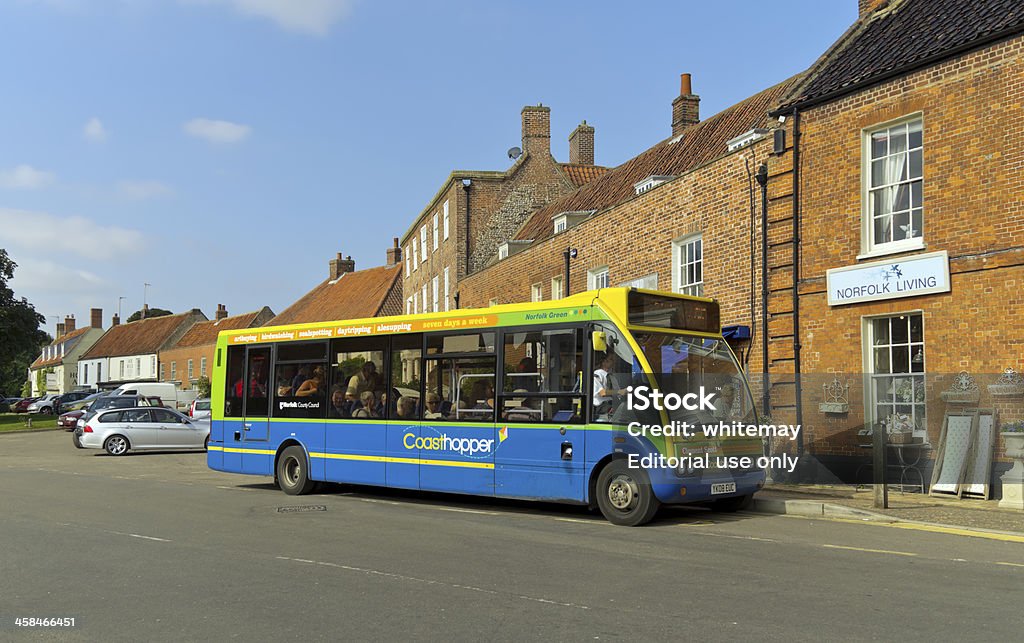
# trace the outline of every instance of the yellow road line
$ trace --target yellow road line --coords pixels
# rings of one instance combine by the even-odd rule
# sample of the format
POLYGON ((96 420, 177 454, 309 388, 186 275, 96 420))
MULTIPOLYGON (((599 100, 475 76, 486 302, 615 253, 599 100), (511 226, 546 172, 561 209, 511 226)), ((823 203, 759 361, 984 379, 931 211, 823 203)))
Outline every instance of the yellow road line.
POLYGON ((1024 564, 1013 563, 1005 562, 996 562, 995 564, 1004 566, 1019 567, 1024 568, 1024 564))
POLYGON ((784 517, 805 520, 830 520, 828 521, 879 527, 885 527, 971 537, 1007 542, 1024 543, 1024 535, 981 531, 964 528, 908 522, 886 522, 874 521, 866 518, 862 519, 854 519, 829 516, 807 516, 784 514, 784 517))
POLYGON ((873 553, 891 554, 894 555, 908 556, 912 557, 918 555, 914 553, 886 550, 863 548, 837 545, 823 544, 822 546, 826 548, 856 551, 862 552, 873 553))

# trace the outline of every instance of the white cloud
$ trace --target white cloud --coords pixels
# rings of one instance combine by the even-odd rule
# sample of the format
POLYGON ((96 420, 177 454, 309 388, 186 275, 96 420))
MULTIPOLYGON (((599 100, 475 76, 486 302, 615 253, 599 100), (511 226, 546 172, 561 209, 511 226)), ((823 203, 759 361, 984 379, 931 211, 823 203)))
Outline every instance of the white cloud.
POLYGON ((116 192, 119 197, 131 200, 143 200, 168 196, 173 195, 173 189, 160 181, 150 180, 135 181, 125 180, 119 181, 116 185, 116 192))
POLYGON ((141 231, 115 226, 106 226, 81 216, 59 217, 49 213, 0 208, 0 247, 14 248, 45 257, 75 255, 94 261, 102 261, 137 254, 144 250, 147 240, 141 231))
POLYGON ((248 137, 251 131, 249 126, 227 121, 199 118, 195 118, 183 124, 183 131, 192 136, 216 143, 233 143, 241 141, 248 137))
POLYGON ((53 183, 56 177, 53 173, 36 169, 29 165, 23 164, 9 170, 0 170, 0 188, 11 189, 37 189, 45 187, 53 183))
POLYGON ((90 142, 102 142, 106 140, 109 134, 98 117, 93 117, 87 122, 83 128, 83 137, 90 142))
POLYGON ((333 24, 348 16, 355 0, 181 0, 190 4, 214 4, 228 6, 243 16, 269 19, 288 31, 324 36, 328 33, 333 24))

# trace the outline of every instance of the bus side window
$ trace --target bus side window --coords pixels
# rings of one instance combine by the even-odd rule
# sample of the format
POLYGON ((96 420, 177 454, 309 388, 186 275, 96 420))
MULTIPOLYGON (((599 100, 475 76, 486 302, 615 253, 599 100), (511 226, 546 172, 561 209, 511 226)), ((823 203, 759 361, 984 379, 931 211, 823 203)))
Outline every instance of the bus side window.
POLYGON ((557 328, 553 329, 510 332, 504 334, 504 368, 499 417, 510 422, 530 422, 579 423, 583 421, 582 406, 584 395, 581 385, 583 362, 583 344, 581 331, 575 328, 557 328))
POLYGON ((390 384, 385 394, 385 405, 389 418, 407 421, 418 419, 420 411, 420 392, 422 381, 422 334, 396 335, 391 338, 390 384))

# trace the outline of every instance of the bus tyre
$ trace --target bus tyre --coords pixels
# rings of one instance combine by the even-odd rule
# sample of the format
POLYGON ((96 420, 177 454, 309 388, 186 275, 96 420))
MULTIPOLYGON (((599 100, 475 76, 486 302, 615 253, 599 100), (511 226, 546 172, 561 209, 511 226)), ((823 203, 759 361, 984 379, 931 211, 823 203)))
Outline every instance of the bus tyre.
POLYGON ((745 509, 751 504, 753 496, 751 493, 746 495, 733 497, 712 501, 711 508, 713 511, 730 513, 745 509))
POLYGON ((641 469, 632 469, 628 467, 625 460, 613 460, 601 472, 598 477, 596 490, 598 506, 605 518, 613 524, 624 526, 638 526, 649 522, 655 515, 660 505, 652 490, 647 474, 641 469))
POLYGON ((279 486, 287 495, 302 495, 310 493, 316 485, 315 481, 311 480, 308 475, 307 461, 304 450, 300 447, 294 445, 287 448, 282 452, 277 464, 277 477, 279 486))

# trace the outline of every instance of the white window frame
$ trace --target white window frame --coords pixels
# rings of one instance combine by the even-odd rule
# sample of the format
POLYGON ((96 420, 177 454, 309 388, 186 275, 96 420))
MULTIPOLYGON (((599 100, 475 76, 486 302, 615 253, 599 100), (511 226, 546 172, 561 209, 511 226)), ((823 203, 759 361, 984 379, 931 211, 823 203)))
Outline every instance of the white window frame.
POLYGON ((564 297, 564 285, 563 287, 564 280, 563 276, 559 275, 552 278, 551 281, 551 300, 560 299, 564 297))
POLYGON ((194 359, 188 359, 187 368, 188 366, 188 378, 190 382, 194 377, 194 359))
POLYGON ((415 236, 412 240, 412 270, 414 271, 418 270, 419 261, 418 260, 418 242, 415 236))
POLYGON ((413 295, 413 314, 419 314, 418 292, 414 292, 413 295))
POLYGON ((409 245, 406 245, 405 250, 405 276, 409 277, 411 273, 411 260, 410 249, 409 245))
POLYGON ((428 306, 428 287, 425 282, 422 287, 423 312, 426 313, 432 312, 431 311, 428 306))
POLYGON ((565 214, 554 218, 554 234, 558 234, 568 229, 568 218, 565 214))
POLYGON ((447 313, 450 309, 450 290, 449 271, 449 267, 444 267, 444 309, 447 313))
POLYGON ((421 262, 426 262, 428 255, 428 237, 427 226, 425 222, 421 227, 420 241, 421 243, 422 255, 421 262))
POLYGON ((509 254, 509 247, 507 243, 499 245, 498 252, 498 260, 503 260, 508 258, 509 254))
POLYGON ((172 361, 171 364, 170 373, 171 381, 176 381, 176 361, 172 361))
POLYGON ((605 265, 588 270, 587 276, 588 286, 588 290, 594 290, 609 287, 610 283, 609 272, 609 267, 605 265))
POLYGON ((543 285, 540 282, 532 284, 531 289, 531 302, 539 302, 543 301, 543 285))
MULTIPOLYGON (((885 420, 876 416, 878 404, 876 381, 887 376, 893 379, 901 377, 903 373, 892 373, 892 348, 906 345, 911 363, 910 372, 902 379, 920 378, 921 382, 927 383, 927 332, 925 328, 925 317, 921 309, 889 313, 881 315, 862 316, 862 355, 865 395, 863 395, 864 415, 870 427, 885 420), (914 315, 921 316, 921 342, 914 342, 908 327, 907 344, 893 344, 891 335, 888 344, 875 344, 874 321, 914 315), (875 349, 883 350, 889 348, 890 373, 876 373, 875 349), (920 359, 921 371, 913 371, 913 365, 916 354, 913 349, 916 344, 921 352, 920 359)), ((910 401, 905 404, 912 407, 912 416, 916 421, 917 407, 921 407, 924 414, 921 423, 921 429, 915 429, 914 437, 923 437, 927 443, 927 412, 928 398, 926 385, 920 384, 925 388, 923 401, 910 401)), ((916 388, 919 384, 913 382, 912 386, 916 388)), ((916 389, 913 394, 916 400, 916 389)))
MULTIPOLYGON (((919 112, 865 128, 861 132, 862 151, 861 192, 862 215, 861 220, 861 254, 856 258, 861 259, 926 248, 923 232, 926 209, 923 204, 924 182, 924 174, 923 143, 925 126, 923 113, 919 112), (878 243, 874 242, 874 192, 900 184, 911 185, 915 180, 899 181, 891 185, 885 184, 876 187, 872 186, 872 160, 871 137, 878 132, 909 125, 920 121, 922 144, 920 148, 910 148, 908 143, 907 149, 902 152, 909 163, 911 151, 921 149, 920 203, 916 202, 912 187, 908 188, 909 192, 908 198, 911 216, 909 223, 913 231, 913 211, 919 208, 921 212, 921 229, 918 235, 910 238, 878 243)), ((890 226, 895 223, 895 215, 890 213, 890 226)), ((883 158, 891 158, 890 154, 883 158)))
POLYGON ((433 216, 433 233, 432 246, 434 251, 437 251, 439 247, 439 215, 435 212, 433 216))
POLYGON ((439 298, 440 292, 439 275, 434 275, 431 281, 432 287, 432 308, 434 312, 439 312, 439 298))
POLYGON ((702 234, 698 233, 678 238, 672 242, 672 292, 695 296, 704 296, 703 243, 702 234), (699 270, 699 279, 691 279, 689 272, 691 265, 695 271, 699 270), (694 250, 693 257, 689 256, 689 251, 692 246, 694 250), (699 244, 696 248, 693 244, 699 244))
POLYGON ((207 358, 205 357, 201 357, 200 366, 200 377, 206 377, 207 373, 207 358))
POLYGON ((446 200, 443 205, 443 236, 446 241, 449 237, 449 202, 450 201, 446 200))
POLYGON ((490 299, 488 304, 490 308, 491 307, 499 305, 499 301, 497 298, 493 298, 491 299, 490 299))

